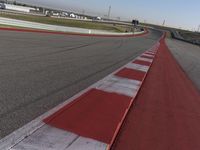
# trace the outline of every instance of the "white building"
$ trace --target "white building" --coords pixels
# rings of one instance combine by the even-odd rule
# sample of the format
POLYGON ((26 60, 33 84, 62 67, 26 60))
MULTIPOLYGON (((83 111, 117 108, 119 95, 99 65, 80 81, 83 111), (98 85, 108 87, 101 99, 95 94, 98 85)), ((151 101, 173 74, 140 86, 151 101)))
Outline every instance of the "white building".
POLYGON ((76 15, 72 13, 70 15, 71 18, 76 18, 76 15))
POLYGON ((5 9, 17 11, 26 12, 30 12, 31 10, 35 11, 37 9, 30 7, 21 6, 9 4, 5 4, 5 9))

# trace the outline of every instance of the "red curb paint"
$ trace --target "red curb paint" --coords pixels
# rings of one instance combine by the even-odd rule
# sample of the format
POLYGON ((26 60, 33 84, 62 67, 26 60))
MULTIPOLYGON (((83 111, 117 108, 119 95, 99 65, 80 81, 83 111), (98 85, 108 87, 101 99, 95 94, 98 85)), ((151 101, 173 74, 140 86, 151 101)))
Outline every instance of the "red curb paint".
POLYGON ((136 60, 131 63, 133 63, 143 65, 150 66, 151 64, 151 62, 144 61, 140 60, 136 60))
POLYGON ((75 105, 67 105, 65 106, 57 112, 52 115, 44 120, 44 122, 52 126, 68 131, 75 133, 84 137, 92 138, 105 143, 110 143, 117 127, 130 103, 131 98, 126 96, 120 95, 113 93, 109 93, 95 89, 91 89, 86 93, 81 96, 74 101, 76 101, 75 105))
POLYGON ((132 69, 131 69, 126 68, 122 69, 118 72, 115 74, 117 76, 130 79, 142 81, 146 73, 144 72, 132 69))
POLYGON ((105 35, 101 34, 103 35, 93 34, 87 34, 75 33, 65 32, 67 33, 63 32, 49 31, 44 30, 30 29, 25 29, 13 28, 9 27, 9 28, 0 27, 0 30, 9 31, 24 32, 42 33, 50 34, 65 35, 81 36, 87 36, 102 37, 135 37, 144 36, 148 34, 150 32, 146 29, 145 28, 145 32, 141 34, 133 35, 105 35))

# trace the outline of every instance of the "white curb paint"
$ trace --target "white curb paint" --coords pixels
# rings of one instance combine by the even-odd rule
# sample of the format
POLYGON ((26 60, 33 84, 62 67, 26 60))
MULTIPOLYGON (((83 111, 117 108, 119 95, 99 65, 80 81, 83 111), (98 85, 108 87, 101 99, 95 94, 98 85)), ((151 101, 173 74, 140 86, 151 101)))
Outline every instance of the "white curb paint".
POLYGON ((109 76, 97 87, 95 88, 106 92, 113 93, 115 93, 128 96, 131 97, 135 97, 136 94, 141 84, 141 82, 137 80, 133 80, 125 78, 118 77, 113 75, 110 76, 109 76))
POLYGON ((155 54, 157 52, 153 50, 150 50, 148 51, 147 52, 155 54))
POLYGON ((88 138, 86 138, 82 137, 70 132, 67 132, 63 130, 55 128, 45 124, 45 125, 35 132, 30 136, 26 138, 21 142, 17 145, 10 149, 13 150, 106 150, 107 146, 107 144, 88 138))
POLYGON ((132 63, 130 63, 125 66, 125 67, 129 69, 133 69, 141 71, 146 72, 149 70, 149 66, 132 63))
POLYGON ((147 61, 148 62, 152 62, 154 60, 152 59, 140 57, 138 57, 137 60, 147 61))
POLYGON ((155 55, 155 52, 146 51, 145 54, 149 53, 147 54, 151 55, 155 55))
POLYGON ((152 57, 153 59, 154 55, 148 54, 144 54, 146 53, 142 54, 142 56, 152 57))

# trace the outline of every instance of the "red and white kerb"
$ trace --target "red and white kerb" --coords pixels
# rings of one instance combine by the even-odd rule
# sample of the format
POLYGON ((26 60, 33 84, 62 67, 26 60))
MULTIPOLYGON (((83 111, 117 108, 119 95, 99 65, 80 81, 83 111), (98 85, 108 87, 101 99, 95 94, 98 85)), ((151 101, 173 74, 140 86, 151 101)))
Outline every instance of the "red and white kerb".
POLYGON ((149 70, 160 44, 158 42, 152 49, 145 52, 134 60, 112 74, 106 77, 89 88, 87 90, 77 97, 73 98, 73 101, 61 107, 51 114, 42 119, 40 126, 36 131, 30 133, 25 137, 16 143, 13 140, 14 145, 9 149, 16 150, 21 150, 25 149, 34 150, 40 149, 41 150, 105 150, 110 148, 127 112, 134 100, 149 70))

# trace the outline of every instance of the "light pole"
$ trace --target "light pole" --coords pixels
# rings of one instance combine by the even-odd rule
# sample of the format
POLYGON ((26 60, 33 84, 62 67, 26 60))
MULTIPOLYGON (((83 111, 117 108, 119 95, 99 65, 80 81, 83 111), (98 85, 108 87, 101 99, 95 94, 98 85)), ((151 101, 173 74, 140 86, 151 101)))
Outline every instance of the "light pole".
POLYGON ((110 19, 111 7, 112 6, 109 6, 108 15, 108 19, 110 19))
POLYGON ((137 20, 132 20, 133 30, 133 35, 135 33, 135 29, 138 24, 139 26, 139 21, 137 20))
POLYGON ((162 26, 165 26, 165 21, 164 19, 162 26))

